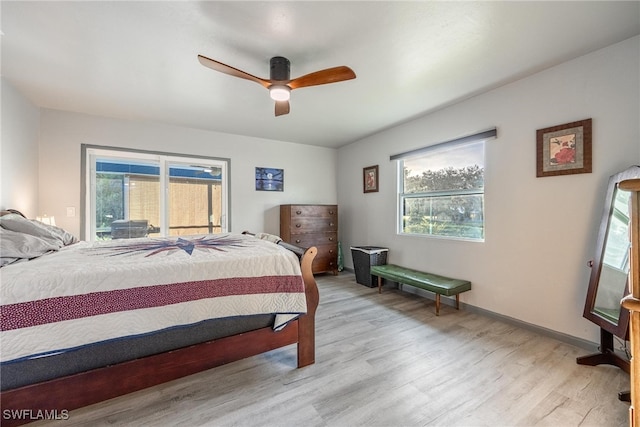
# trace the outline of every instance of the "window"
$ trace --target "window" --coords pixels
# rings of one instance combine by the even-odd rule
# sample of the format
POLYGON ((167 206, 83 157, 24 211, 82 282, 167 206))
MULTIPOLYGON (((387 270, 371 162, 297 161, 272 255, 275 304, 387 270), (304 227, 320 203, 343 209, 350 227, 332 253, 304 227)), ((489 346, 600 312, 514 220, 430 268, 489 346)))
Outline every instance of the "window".
POLYGON ((137 237, 216 233, 228 231, 227 212, 228 187, 227 182, 228 159, 186 157, 178 155, 100 148, 83 146, 85 163, 84 171, 85 181, 85 222, 84 231, 86 240, 100 240, 137 237))
POLYGON ((495 136, 495 130, 390 157, 398 161, 399 179, 399 218, 398 230, 400 234, 423 235, 476 240, 484 241, 484 141, 491 136, 495 136))

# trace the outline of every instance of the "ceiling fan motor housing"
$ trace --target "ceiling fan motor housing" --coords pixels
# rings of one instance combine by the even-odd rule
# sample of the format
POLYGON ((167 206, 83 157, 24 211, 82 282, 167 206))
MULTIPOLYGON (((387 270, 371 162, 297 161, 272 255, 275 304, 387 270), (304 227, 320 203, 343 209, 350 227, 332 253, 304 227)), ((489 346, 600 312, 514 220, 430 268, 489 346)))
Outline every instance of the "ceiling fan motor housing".
POLYGON ((290 81, 290 61, 286 58, 277 56, 270 59, 270 79, 273 81, 290 81))

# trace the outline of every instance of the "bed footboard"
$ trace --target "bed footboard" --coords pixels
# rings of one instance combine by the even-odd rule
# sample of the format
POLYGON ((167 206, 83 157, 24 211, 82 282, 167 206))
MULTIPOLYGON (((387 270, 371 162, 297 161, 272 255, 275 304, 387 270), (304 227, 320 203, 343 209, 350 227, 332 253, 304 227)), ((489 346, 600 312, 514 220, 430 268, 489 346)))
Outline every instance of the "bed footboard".
POLYGON ((69 411, 147 388, 285 346, 296 343, 298 336, 298 325, 297 321, 276 333, 269 327, 248 332, 118 364, 6 391, 0 394, 0 402, 2 409, 2 416, 0 424, 4 427, 20 425, 51 416, 64 417, 69 411))
MULTIPOLYGON (((298 320, 298 367, 300 368, 315 363, 315 315, 319 302, 319 291, 312 270, 313 261, 317 253, 317 248, 313 246, 305 250, 305 249, 292 244, 281 241, 278 244, 295 253, 300 259, 300 263, 303 279, 305 286, 305 292, 307 304, 307 314, 302 316, 298 320)), ((248 234, 252 233, 244 232, 248 234)))
POLYGON ((298 319, 298 367, 300 368, 315 363, 315 315, 319 302, 319 294, 318 287, 312 272, 312 263, 317 253, 317 249, 314 246, 305 251, 301 259, 301 265, 303 278, 305 285, 305 291, 307 303, 307 313, 298 319))

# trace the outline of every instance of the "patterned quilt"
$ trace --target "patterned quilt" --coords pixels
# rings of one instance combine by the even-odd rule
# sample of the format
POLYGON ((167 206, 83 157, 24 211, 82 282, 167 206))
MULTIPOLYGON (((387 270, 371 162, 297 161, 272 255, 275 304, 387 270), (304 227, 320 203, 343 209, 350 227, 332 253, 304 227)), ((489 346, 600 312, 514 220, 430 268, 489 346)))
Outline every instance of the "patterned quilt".
POLYGON ((145 334, 178 326, 194 324, 208 319, 273 313, 277 314, 274 329, 278 330, 306 311, 306 301, 298 258, 291 252, 271 242, 244 235, 220 234, 198 236, 120 240, 93 243, 79 242, 31 261, 8 265, 0 269, 0 361, 4 363, 52 354, 98 342, 145 334))

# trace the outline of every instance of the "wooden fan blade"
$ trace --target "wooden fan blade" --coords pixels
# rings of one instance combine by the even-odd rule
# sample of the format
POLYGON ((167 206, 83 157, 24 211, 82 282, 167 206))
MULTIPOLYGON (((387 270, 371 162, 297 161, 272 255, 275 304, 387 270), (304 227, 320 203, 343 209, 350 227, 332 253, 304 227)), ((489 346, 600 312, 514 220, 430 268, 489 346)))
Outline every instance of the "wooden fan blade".
POLYGON ((284 114, 289 114, 290 110, 290 106, 289 101, 276 101, 275 104, 275 116, 286 115, 284 114))
POLYGON ((357 76, 354 71, 348 67, 344 66, 339 66, 311 73, 292 80, 287 85, 292 89, 338 82, 353 79, 357 76))
POLYGON ((270 81, 255 76, 220 62, 209 58, 202 55, 198 55, 198 59, 201 64, 207 67, 216 71, 224 73, 232 76, 254 81, 262 85, 263 87, 267 88, 271 85, 270 81))

